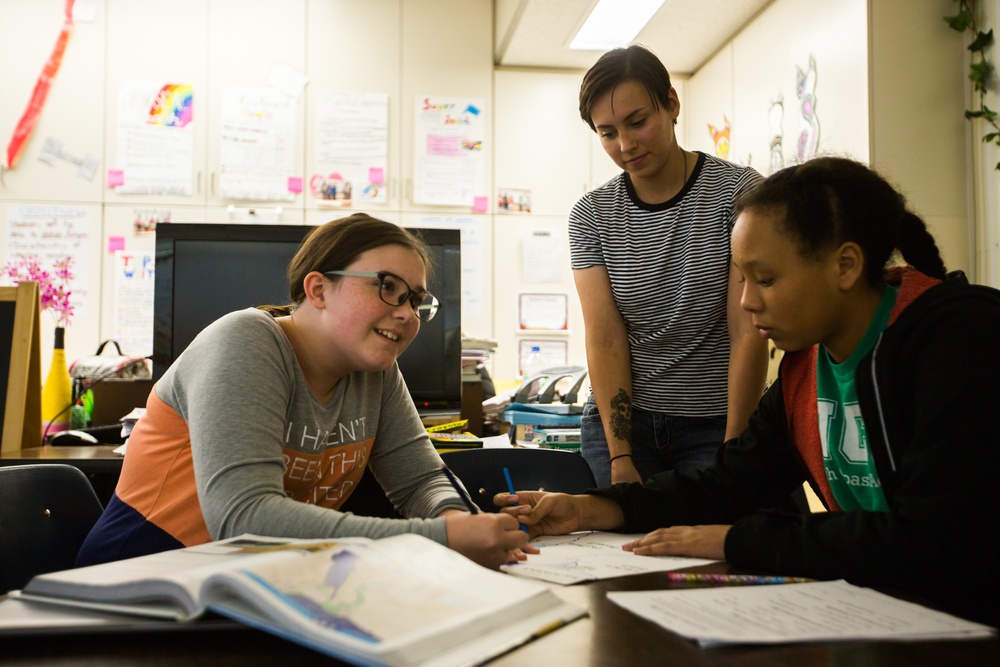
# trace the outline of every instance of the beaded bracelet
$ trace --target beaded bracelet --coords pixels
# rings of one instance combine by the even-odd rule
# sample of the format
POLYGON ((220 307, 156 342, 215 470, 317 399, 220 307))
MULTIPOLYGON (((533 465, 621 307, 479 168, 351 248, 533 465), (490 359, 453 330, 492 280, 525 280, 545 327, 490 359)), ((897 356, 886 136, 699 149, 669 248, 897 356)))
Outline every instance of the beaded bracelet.
POLYGON ((623 453, 625 454, 621 454, 611 457, 610 460, 612 462, 617 459, 620 458, 624 457, 628 457, 632 458, 632 454, 628 453, 623 453))

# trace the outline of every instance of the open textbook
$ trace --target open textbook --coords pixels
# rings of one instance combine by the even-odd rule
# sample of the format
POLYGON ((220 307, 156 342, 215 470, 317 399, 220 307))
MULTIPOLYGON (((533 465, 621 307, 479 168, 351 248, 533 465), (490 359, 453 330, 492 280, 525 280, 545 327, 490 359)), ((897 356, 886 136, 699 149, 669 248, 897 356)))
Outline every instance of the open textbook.
POLYGON ((559 536, 542 536, 531 541, 531 545, 539 548, 540 554, 530 556, 527 560, 505 565, 501 569, 510 574, 538 579, 560 584, 569 584, 653 572, 676 570, 708 564, 716 561, 684 557, 656 556, 637 556, 631 552, 622 550, 622 545, 642 536, 596 531, 559 536))
POLYGON ((321 541, 283 540, 246 535, 237 538, 105 564, 37 576, 16 596, 20 599, 187 621, 199 617, 206 609, 350 662, 385 665, 459 665, 481 662, 586 614, 585 608, 563 601, 543 584, 511 578, 479 566, 459 554, 424 537, 406 534, 375 540, 361 538, 321 541))
POLYGON ((976 638, 989 636, 996 632, 992 628, 839 580, 779 585, 751 586, 730 586, 695 589, 608 593, 609 600, 628 610, 669 630, 707 646, 730 644, 769 644, 791 642, 852 640, 915 640, 976 638))

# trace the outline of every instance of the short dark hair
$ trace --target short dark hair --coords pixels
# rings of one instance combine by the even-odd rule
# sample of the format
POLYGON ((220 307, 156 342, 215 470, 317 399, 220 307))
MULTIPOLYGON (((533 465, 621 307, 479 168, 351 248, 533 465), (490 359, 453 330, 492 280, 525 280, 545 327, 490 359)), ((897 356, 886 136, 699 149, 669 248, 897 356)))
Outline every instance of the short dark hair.
POLYGON ((873 286, 883 285, 886 266, 897 249, 907 263, 929 276, 944 279, 946 270, 938 248, 924 221, 908 209, 905 198, 874 170, 851 159, 836 157, 821 157, 777 171, 756 187, 746 192, 735 203, 736 214, 746 211, 773 212, 781 216, 781 229, 794 237, 801 253, 806 256, 815 256, 823 251, 849 241, 857 243, 864 252, 866 280, 873 286))
POLYGON ((662 107, 669 110, 670 104, 669 94, 671 89, 670 75, 664 65, 650 50, 638 45, 633 45, 626 48, 617 48, 603 54, 584 76, 579 93, 579 108, 581 117, 593 131, 597 131, 591 117, 594 104, 599 97, 614 89, 624 81, 633 80, 641 84, 648 92, 651 100, 656 108, 662 107))

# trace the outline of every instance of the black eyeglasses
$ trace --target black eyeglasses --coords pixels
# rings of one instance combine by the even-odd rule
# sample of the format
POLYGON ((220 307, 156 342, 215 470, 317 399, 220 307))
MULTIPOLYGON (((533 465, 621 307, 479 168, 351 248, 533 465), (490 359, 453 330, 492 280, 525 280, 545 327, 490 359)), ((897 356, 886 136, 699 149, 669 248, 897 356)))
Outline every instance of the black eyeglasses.
POLYGON ((372 278, 377 278, 379 282, 379 297, 386 304, 396 307, 408 302, 416 315, 419 319, 426 322, 432 320, 442 305, 433 294, 425 291, 421 292, 414 291, 401 277, 389 272, 364 272, 340 270, 323 272, 325 276, 346 276, 372 278))

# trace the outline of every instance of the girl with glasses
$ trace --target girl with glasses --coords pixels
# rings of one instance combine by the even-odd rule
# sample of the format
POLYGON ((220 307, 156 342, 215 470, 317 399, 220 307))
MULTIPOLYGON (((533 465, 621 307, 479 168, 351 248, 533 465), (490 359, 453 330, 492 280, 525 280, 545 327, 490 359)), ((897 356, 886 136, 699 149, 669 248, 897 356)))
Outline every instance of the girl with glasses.
POLYGON ((1000 463, 993 418, 1000 403, 999 291, 969 283, 961 272, 946 273, 938 248, 923 221, 906 207, 903 197, 875 172, 861 164, 843 158, 821 158, 777 172, 738 204, 739 216, 733 234, 733 263, 741 282, 741 302, 761 336, 785 351, 777 381, 769 388, 739 439, 727 443, 714 465, 699 473, 668 473, 658 478, 659 486, 620 485, 583 496, 525 493, 497 498, 502 504, 523 503, 513 510, 535 535, 594 529, 653 532, 625 546, 636 554, 721 558, 752 571, 828 579, 914 591, 950 611, 995 625, 998 621, 1000 551, 994 522, 1000 509, 994 480, 1000 463), (760 510, 775 506, 805 481, 809 483, 828 511, 802 515, 760 510))
POLYGON ((247 533, 279 537, 309 538, 359 536, 375 538, 406 532, 418 533, 446 545, 493 569, 519 555, 527 539, 514 518, 502 514, 470 513, 442 470, 442 462, 430 442, 395 362, 418 333, 420 322, 432 319, 440 304, 426 289, 430 261, 425 245, 405 229, 360 213, 315 228, 289 264, 290 305, 246 309, 225 315, 201 332, 158 381, 132 434, 115 494, 81 549, 77 564, 87 565, 188 546, 247 533), (402 519, 365 517, 339 511, 369 467, 402 519))

